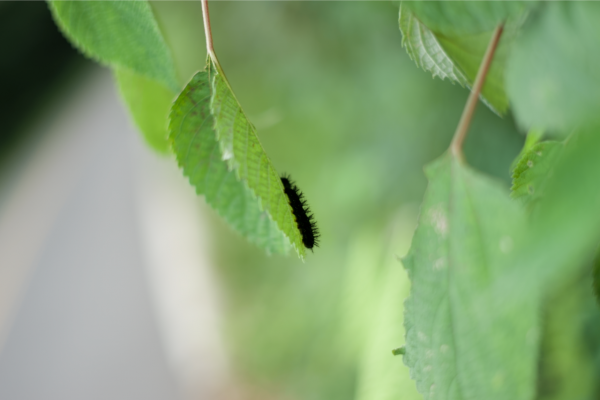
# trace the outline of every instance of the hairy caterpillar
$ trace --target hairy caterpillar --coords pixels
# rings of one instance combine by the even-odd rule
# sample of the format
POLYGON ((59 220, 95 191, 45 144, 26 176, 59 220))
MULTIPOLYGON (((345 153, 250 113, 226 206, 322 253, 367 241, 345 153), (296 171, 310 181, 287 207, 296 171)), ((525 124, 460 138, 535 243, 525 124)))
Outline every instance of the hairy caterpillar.
POLYGON ((291 179, 289 175, 284 175, 280 178, 282 183, 290 205, 294 214, 298 228, 302 236, 302 240, 305 247, 312 250, 314 247, 318 247, 318 240, 320 236, 314 217, 310 210, 302 193, 291 179))

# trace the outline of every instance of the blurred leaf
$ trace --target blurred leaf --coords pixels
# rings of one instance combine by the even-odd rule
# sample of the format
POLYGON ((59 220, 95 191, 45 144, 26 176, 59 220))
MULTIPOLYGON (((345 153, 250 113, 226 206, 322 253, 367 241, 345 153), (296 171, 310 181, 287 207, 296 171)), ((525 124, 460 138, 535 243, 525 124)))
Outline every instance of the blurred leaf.
POLYGON ((519 158, 513 171, 513 184, 511 190, 511 196, 516 199, 521 199, 526 206, 530 207, 544 195, 544 190, 549 178, 550 178, 554 167, 564 147, 563 142, 549 141, 545 141, 534 145, 519 158))
POLYGON ((404 343, 403 313, 401 307, 409 292, 410 284, 406 272, 395 258, 392 262, 388 262, 379 280, 379 286, 377 291, 379 298, 370 308, 370 312, 375 314, 368 326, 370 333, 367 337, 365 350, 362 362, 359 366, 356 400, 419 400, 423 398, 417 390, 414 382, 410 377, 409 370, 402 362, 401 357, 394 357, 392 350, 404 343))
POLYGON ((504 114, 509 105, 504 86, 504 68, 510 46, 521 25, 526 8, 520 3, 504 8, 503 4, 514 2, 402 2, 400 9, 400 27, 403 37, 403 43, 410 57, 422 68, 443 79, 447 77, 463 86, 472 86, 495 27, 503 18, 497 19, 501 15, 513 17, 506 23, 502 37, 486 79, 480 98, 489 107, 498 114, 504 114), (482 10, 483 20, 476 19, 475 14, 468 16, 462 14, 465 9, 482 10), (460 24, 462 19, 473 20, 468 32, 463 31, 460 24), (446 14, 439 14, 442 10, 446 14), (455 23, 453 18, 457 18, 455 23), (428 25, 428 21, 433 25, 428 25), (438 23, 433 22, 437 19, 438 23))
POLYGON ((499 2, 479 1, 409 1, 403 3, 420 21, 432 30, 442 35, 454 37, 493 31, 498 24, 511 18, 517 18, 531 7, 536 2, 528 1, 503 1, 499 2))
POLYGON ((600 258, 598 257, 597 257, 594 264, 593 268, 592 283, 593 288, 597 303, 600 305, 600 258))
POLYGON ((536 214, 532 230, 523 246, 524 258, 520 259, 520 279, 529 279, 546 284, 548 279, 563 280, 566 273, 574 273, 593 258, 600 235, 600 215, 597 211, 600 204, 600 182, 597 175, 600 170, 600 158, 597 153, 600 146, 599 127, 588 127, 573 134, 566 143, 552 173, 545 186, 543 199, 539 203, 539 209, 536 214))
POLYGON ((405 363, 411 368, 411 375, 417 382, 417 387, 426 399, 530 399, 535 391, 536 321, 535 297, 517 307, 504 307, 507 299, 502 295, 493 296, 489 289, 496 278, 509 266, 508 260, 523 228, 524 217, 517 203, 510 199, 505 189, 488 178, 478 175, 447 154, 428 168, 429 185, 422 205, 419 223, 410 252, 404 262, 412 282, 411 293, 405 305, 406 348, 405 363))
POLYGON ((588 273, 573 280, 569 280, 561 284, 559 288, 548 295, 543 314, 544 320, 540 352, 538 387, 538 400, 553 400, 598 399, 597 377, 599 372, 594 360, 600 355, 600 337, 595 335, 588 339, 588 331, 600 326, 600 310, 594 300, 589 286, 588 273))
POLYGON ((238 180, 234 171, 230 171, 222 157, 213 127, 214 121, 210 108, 211 93, 208 72, 202 71, 196 74, 177 98, 171 110, 169 126, 170 138, 179 165, 199 195, 204 195, 208 203, 235 229, 252 242, 272 253, 286 253, 289 248, 288 242, 275 223, 266 212, 262 212, 258 200, 244 183, 238 180))
POLYGON ((515 158, 511 164, 510 169, 511 175, 515 168, 517 164, 521 159, 525 153, 529 152, 533 146, 540 142, 544 135, 544 133, 542 130, 531 128, 527 133, 525 142, 519 153, 519 155, 515 158))
POLYGON ((129 109, 131 115, 137 126, 142 133, 147 143, 153 148, 161 153, 165 153, 169 152, 170 148, 167 129, 169 112, 176 95, 175 93, 167 88, 162 84, 158 82, 127 70, 116 68, 115 75, 122 96, 129 109))
POLYGON ((519 308, 521 304, 527 304, 533 296, 541 299, 547 293, 551 293, 568 280, 581 273, 589 264, 595 255, 600 237, 600 215, 597 211, 600 204, 600 183, 598 176, 600 161, 597 152, 600 147, 600 136, 597 127, 589 127, 574 134, 564 146, 551 175, 544 185, 543 196, 539 202, 530 227, 518 243, 511 263, 512 267, 496 279, 492 292, 499 296, 504 296, 510 307, 519 308))
POLYGON ((180 90, 170 52, 162 36, 149 5, 146 1, 50 1, 49 4, 55 20, 63 32, 85 55, 113 68, 128 69, 139 74, 163 83, 174 91, 180 90))
POLYGON ((600 107, 600 31, 600 2, 548 2, 524 29, 522 35, 515 44, 507 69, 507 89, 516 118, 523 127, 536 126, 564 134, 569 134, 571 129, 597 119, 597 111, 600 107))
POLYGON ((237 178, 247 184, 258 198, 261 205, 276 223, 279 228, 287 237, 302 259, 305 251, 300 232, 279 175, 267 155, 258 139, 255 128, 248 120, 219 66, 215 63, 216 69, 212 78, 212 96, 210 100, 210 106, 211 112, 214 117, 214 128, 216 132, 223 160, 225 160, 230 170, 235 171, 237 178))
MULTIPOLYGON (((341 294, 340 299, 342 310, 341 314, 342 320, 339 341, 343 348, 345 356, 353 363, 359 363, 362 358, 375 317, 372 312, 378 305, 382 283, 381 276, 382 271, 381 258, 385 248, 385 240, 382 236, 380 226, 376 229, 364 229, 354 234, 348 248, 347 261, 344 266, 344 274, 340 278, 340 284, 341 294)), ((397 347, 397 343, 391 346, 397 347)))

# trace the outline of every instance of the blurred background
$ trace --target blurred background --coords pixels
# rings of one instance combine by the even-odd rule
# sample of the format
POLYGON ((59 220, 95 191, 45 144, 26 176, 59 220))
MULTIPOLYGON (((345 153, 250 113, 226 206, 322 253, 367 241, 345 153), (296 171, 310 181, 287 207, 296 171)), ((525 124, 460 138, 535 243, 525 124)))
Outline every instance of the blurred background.
MULTIPOLYGON (((216 51, 240 102, 259 132, 260 140, 279 171, 291 174, 305 193, 322 233, 321 245, 301 263, 295 256, 269 256, 246 242, 220 220, 183 178, 172 156, 157 155, 144 142, 130 121, 110 71, 83 58, 59 33, 44 2, 0 2, 0 393, 0 399, 251 399, 364 400, 418 398, 401 357, 392 357, 391 350, 404 344, 403 303, 410 286, 399 259, 408 251, 426 181, 423 167, 446 151, 468 92, 418 69, 405 53, 397 22, 398 4, 391 2, 213 2, 211 12, 216 51)), ((469 164, 509 185, 509 166, 524 142, 509 116, 501 119, 480 104, 465 148, 469 164)), ((174 54, 182 85, 204 64, 205 53, 199 2, 156 2, 151 4, 160 26, 174 54)))

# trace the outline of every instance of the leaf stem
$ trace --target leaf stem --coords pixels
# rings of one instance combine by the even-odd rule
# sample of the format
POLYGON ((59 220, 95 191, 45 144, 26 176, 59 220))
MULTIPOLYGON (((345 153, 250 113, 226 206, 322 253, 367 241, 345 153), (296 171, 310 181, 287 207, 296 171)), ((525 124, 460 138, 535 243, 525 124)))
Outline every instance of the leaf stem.
POLYGON ((496 27, 483 59, 481 63, 473 86, 450 146, 451 153, 457 158, 463 160, 463 154, 462 149, 464 141, 467 135, 474 112, 478 102, 480 93, 484 83, 488 71, 492 62, 494 54, 503 31, 504 24, 502 23, 496 27))
POLYGON ((206 44, 207 52, 213 61, 218 64, 215 52, 214 51, 212 35, 210 21, 208 4, 208 0, 201 0, 203 18, 204 28, 206 40, 206 44))

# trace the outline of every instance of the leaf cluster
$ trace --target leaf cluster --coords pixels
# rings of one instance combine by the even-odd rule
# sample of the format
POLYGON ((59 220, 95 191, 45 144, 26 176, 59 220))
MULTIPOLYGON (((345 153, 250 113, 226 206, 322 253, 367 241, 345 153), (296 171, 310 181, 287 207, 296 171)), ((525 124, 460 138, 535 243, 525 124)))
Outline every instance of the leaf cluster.
POLYGON ((600 148, 600 122, 596 111, 600 105, 596 75, 600 61, 591 49, 600 46, 597 24, 590 23, 600 9, 597 3, 442 2, 402 2, 399 23, 406 50, 419 67, 469 87, 485 48, 475 46, 477 38, 488 37, 496 25, 504 22, 508 36, 504 36, 482 94, 489 106, 502 115, 509 109, 523 129, 536 128, 513 166, 513 183, 511 192, 447 154, 428 168, 429 181, 411 251, 404 262, 412 282, 411 294, 405 305, 406 351, 404 359, 424 399, 520 399, 597 398, 598 388, 590 377, 598 373, 593 359, 600 349, 596 340, 586 345, 582 335, 587 323, 577 317, 590 314, 597 320, 599 311, 591 306, 591 265, 600 237, 600 219, 594 210, 600 202, 600 186, 596 177, 600 167, 595 148, 600 148), (541 130, 564 140, 539 142, 541 130), (569 363, 579 370, 576 386, 572 372, 559 363, 569 363), (569 330, 558 327, 569 318, 573 318, 569 330), (560 345, 573 349, 571 355, 558 349, 560 345), (581 350, 590 345, 592 355, 581 350))
POLYGON ((209 57, 206 69, 195 74, 173 102, 174 95, 181 89, 177 75, 174 59, 148 2, 102 2, 52 1, 50 7, 57 22, 67 37, 87 55, 113 68, 123 96, 135 121, 150 145, 162 152, 173 151, 179 165, 199 194, 237 231, 269 253, 287 253, 292 246, 301 258, 306 254, 302 236, 278 174, 259 141, 254 127, 248 120, 233 92, 217 60, 209 57), (166 113, 169 121, 167 130, 166 113))
MULTIPOLYGON (((502 22, 505 29, 480 98, 495 113, 507 119, 512 115, 521 131, 544 132, 555 140, 543 140, 533 133, 512 167, 512 189, 446 153, 427 167, 428 182, 410 252, 403 262, 410 281, 410 295, 406 301, 403 318, 398 310, 409 289, 404 272, 386 261, 377 273, 365 273, 363 260, 374 260, 350 253, 344 284, 348 292, 339 294, 345 306, 337 307, 316 298, 307 301, 318 318, 294 321, 314 334, 333 311, 348 310, 342 319, 342 348, 360 349, 361 378, 355 396, 360 399, 386 398, 375 386, 391 387, 392 378, 384 371, 396 371, 399 380, 408 381, 406 371, 398 366, 399 357, 382 359, 382 343, 391 345, 384 353, 403 345, 401 335, 406 334, 403 358, 419 392, 409 392, 406 397, 432 399, 598 399, 599 341, 585 332, 597 332, 600 320, 593 298, 592 284, 598 293, 598 261, 594 262, 600 237, 600 186, 598 182, 600 137, 600 52, 599 4, 591 2, 401 2, 399 23, 404 49, 417 66, 437 77, 471 88, 493 30, 502 22)), ((175 42, 153 12, 158 6, 144 2, 50 2, 50 9, 63 32, 83 53, 112 68, 131 114, 150 145, 165 153, 172 153, 193 187, 237 232, 269 253, 285 253, 293 247, 302 259, 306 250, 278 172, 215 57, 209 59, 203 71, 181 73, 175 42)), ((374 188, 359 194, 378 192, 374 171, 357 166, 351 179, 374 188)), ((279 290, 291 296, 301 283, 289 277, 279 290)), ((375 254, 381 248, 358 239, 355 246, 375 254)), ((256 333, 255 343, 264 343, 280 337, 256 333)), ((330 107, 342 106, 344 98, 330 107)), ((333 276, 323 275, 333 285, 333 276)))

